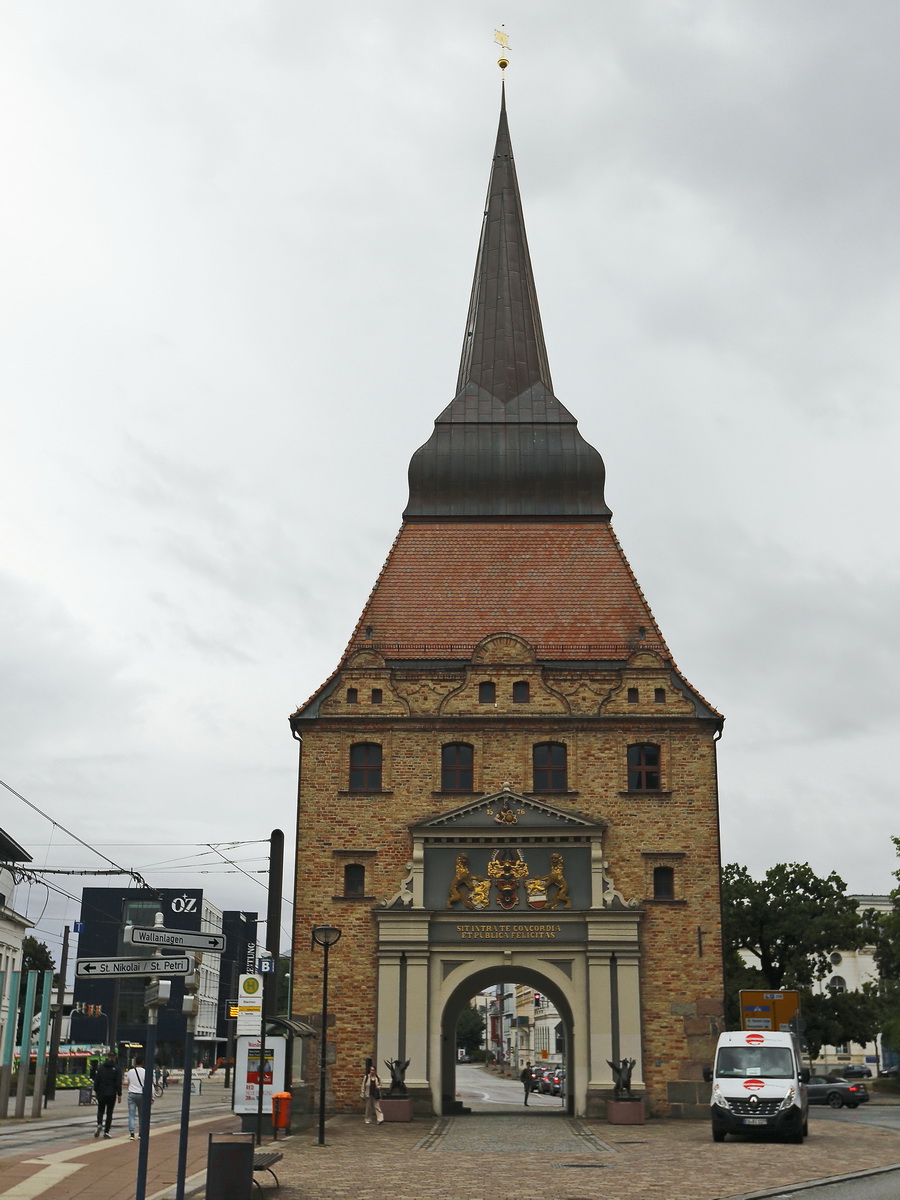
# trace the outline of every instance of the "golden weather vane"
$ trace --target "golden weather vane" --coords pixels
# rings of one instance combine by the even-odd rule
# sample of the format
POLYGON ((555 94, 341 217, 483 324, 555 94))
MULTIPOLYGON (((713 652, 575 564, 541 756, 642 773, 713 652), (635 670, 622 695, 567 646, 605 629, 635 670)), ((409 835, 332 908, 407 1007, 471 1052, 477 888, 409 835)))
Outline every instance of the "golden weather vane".
POLYGON ((505 26, 501 25, 500 30, 494 29, 494 40, 501 48, 501 56, 498 60, 498 64, 503 72, 509 64, 509 59, 506 51, 510 49, 508 36, 505 31, 505 26))

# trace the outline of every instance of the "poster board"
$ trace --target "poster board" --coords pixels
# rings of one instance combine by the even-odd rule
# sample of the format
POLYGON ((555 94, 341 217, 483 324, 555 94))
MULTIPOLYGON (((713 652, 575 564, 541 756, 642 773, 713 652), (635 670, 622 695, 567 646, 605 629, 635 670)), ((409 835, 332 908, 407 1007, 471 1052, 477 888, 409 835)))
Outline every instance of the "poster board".
MULTIPOLYGON (((258 1113, 258 1091, 260 1038, 246 1036, 237 1038, 233 1111, 238 1114, 258 1113)), ((263 1057, 263 1112, 270 1115, 273 1095, 285 1090, 286 1039, 279 1037, 267 1037, 263 1057)))

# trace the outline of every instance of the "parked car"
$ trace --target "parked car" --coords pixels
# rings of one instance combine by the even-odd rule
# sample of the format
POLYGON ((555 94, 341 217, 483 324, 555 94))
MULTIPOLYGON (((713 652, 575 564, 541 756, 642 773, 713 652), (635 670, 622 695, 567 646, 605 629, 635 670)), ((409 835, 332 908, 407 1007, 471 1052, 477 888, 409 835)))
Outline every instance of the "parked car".
POLYGON ((552 1079, 551 1094, 556 1095, 561 1095, 565 1088, 565 1079, 566 1073, 564 1068, 559 1068, 553 1075, 552 1079))
POLYGON ((854 1108, 870 1099, 865 1083, 853 1082, 841 1077, 834 1078, 822 1076, 812 1076, 807 1087, 808 1100, 810 1104, 826 1104, 833 1108, 840 1108, 846 1105, 849 1108, 854 1108))
POLYGON ((898 1067, 896 1064, 881 1071, 880 1076, 888 1078, 897 1078, 898 1074, 898 1067))
POLYGON ((849 1064, 841 1068, 841 1076, 846 1079, 869 1078, 873 1075, 870 1067, 864 1064, 849 1064))

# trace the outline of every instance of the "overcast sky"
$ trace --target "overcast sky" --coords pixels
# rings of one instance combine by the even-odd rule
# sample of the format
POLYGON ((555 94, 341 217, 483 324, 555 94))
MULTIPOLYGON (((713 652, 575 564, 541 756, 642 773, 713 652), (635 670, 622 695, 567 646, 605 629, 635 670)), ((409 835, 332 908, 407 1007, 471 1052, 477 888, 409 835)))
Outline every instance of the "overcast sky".
MULTIPOLYGON (((897 395, 900 370, 899 6, 895 0, 519 0, 507 9, 476 0, 319 4, 288 0, 5 0, 0 7, 0 253, 4 454, 0 482, 0 777, 70 830, 161 886, 202 886, 220 906, 265 910, 264 877, 220 872, 203 844, 263 840, 278 826, 292 839, 297 756, 286 718, 334 670, 401 521, 408 461, 453 393, 500 100, 493 27, 508 22, 508 110, 555 391, 605 459, 614 526, 683 673, 727 718, 719 756, 724 857, 760 872, 777 861, 808 861, 821 874, 836 869, 853 891, 881 893, 893 886, 898 709, 897 395)), ((0 822, 44 866, 105 866, 6 792, 0 822)), ((78 906, 36 886, 16 896, 53 949, 78 906)), ((259 843, 224 852, 251 874, 265 867, 259 843)), ((55 881, 77 895, 90 878, 55 881)))

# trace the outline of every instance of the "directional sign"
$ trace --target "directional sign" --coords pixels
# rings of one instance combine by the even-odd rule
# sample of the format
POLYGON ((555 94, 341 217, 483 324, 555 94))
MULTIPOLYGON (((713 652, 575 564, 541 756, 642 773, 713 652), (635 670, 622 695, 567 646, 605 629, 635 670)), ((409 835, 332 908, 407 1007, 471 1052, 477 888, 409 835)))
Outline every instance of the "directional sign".
POLYGON ((185 950, 195 950, 222 953, 226 947, 225 935, 181 930, 125 925, 123 939, 126 944, 151 947, 174 948, 185 950))
POLYGON ((184 976, 193 972, 195 965, 193 957, 188 955, 152 958, 76 959, 76 977, 98 978, 116 976, 128 976, 167 975, 184 976))

